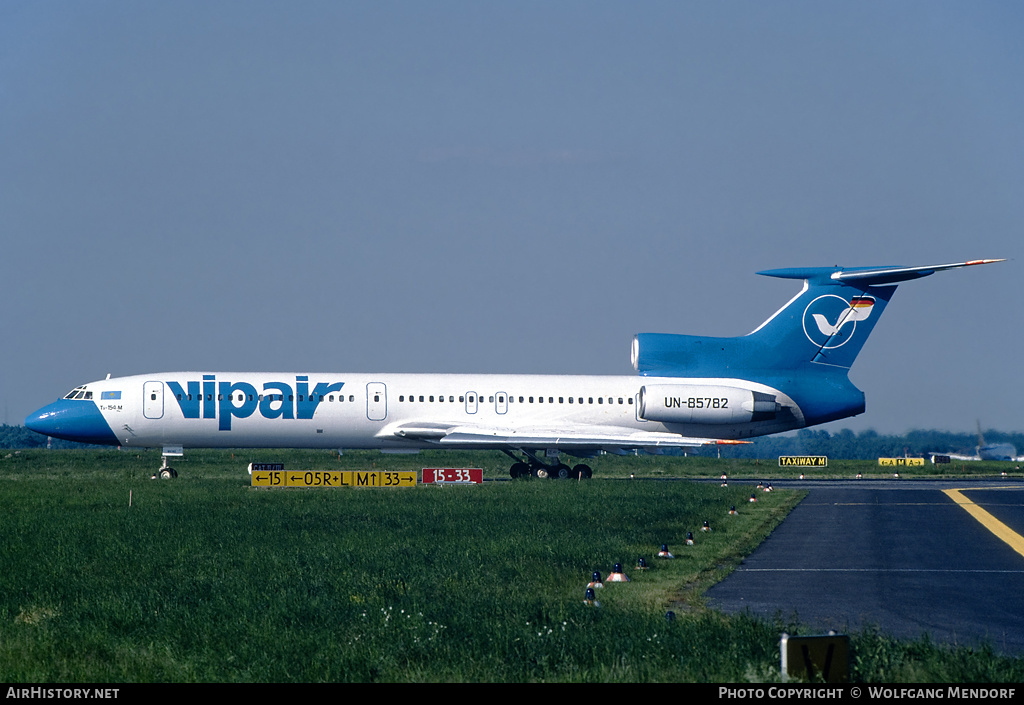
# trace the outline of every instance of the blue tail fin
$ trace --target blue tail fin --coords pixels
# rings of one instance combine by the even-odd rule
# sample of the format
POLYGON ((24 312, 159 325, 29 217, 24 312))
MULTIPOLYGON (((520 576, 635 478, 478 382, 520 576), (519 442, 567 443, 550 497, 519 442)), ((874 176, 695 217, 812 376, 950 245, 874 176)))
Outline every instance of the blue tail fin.
POLYGON ((633 365, 641 375, 658 376, 772 378, 808 369, 822 371, 831 368, 845 376, 892 296, 898 283, 927 276, 937 271, 1003 260, 975 260, 961 263, 918 267, 828 268, 779 269, 758 272, 763 275, 804 281, 804 289, 753 332, 743 337, 721 338, 665 334, 638 334, 634 340, 633 365))

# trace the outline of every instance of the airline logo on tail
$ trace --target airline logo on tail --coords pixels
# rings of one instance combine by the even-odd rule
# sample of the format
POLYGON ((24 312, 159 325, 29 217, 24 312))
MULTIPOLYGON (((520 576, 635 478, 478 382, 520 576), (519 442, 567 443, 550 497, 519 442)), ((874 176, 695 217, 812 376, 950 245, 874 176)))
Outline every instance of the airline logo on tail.
POLYGON ((849 301, 840 296, 831 294, 821 296, 810 302, 804 312, 803 323, 805 334, 812 343, 818 346, 831 349, 840 347, 852 339, 857 322, 867 320, 873 311, 875 299, 869 296, 855 296, 849 301))

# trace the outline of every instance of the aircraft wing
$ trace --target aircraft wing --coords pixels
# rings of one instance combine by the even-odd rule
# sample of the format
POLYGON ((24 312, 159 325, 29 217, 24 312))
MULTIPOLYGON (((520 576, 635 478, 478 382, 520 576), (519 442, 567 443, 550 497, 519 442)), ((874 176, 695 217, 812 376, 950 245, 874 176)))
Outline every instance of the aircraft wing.
POLYGON ((638 431, 618 426, 567 426, 560 428, 543 427, 514 429, 471 425, 449 426, 437 424, 404 424, 391 428, 388 432, 399 438, 436 443, 438 447, 483 448, 556 448, 566 450, 572 449, 623 448, 675 448, 696 447, 712 444, 735 444, 744 442, 705 438, 686 437, 671 433, 638 431))

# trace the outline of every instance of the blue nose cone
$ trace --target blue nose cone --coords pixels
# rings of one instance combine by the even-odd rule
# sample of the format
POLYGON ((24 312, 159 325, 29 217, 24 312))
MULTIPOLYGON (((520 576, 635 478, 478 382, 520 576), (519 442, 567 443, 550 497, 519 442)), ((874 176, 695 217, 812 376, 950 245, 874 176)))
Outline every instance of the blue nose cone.
POLYGON ((39 410, 25 419, 26 428, 45 435, 67 440, 93 444, 112 445, 119 445, 120 442, 102 415, 94 402, 90 400, 59 400, 39 410))

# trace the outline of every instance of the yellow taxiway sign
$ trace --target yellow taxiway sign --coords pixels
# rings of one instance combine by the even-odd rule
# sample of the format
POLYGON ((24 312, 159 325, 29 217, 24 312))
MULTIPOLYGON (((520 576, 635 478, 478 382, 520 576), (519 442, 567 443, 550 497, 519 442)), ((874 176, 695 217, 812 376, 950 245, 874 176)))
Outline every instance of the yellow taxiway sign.
POLYGON ((250 484, 254 487, 316 487, 320 488, 333 487, 411 487, 417 485, 417 474, 414 470, 409 472, 383 471, 321 471, 276 470, 272 471, 253 471, 250 484))

